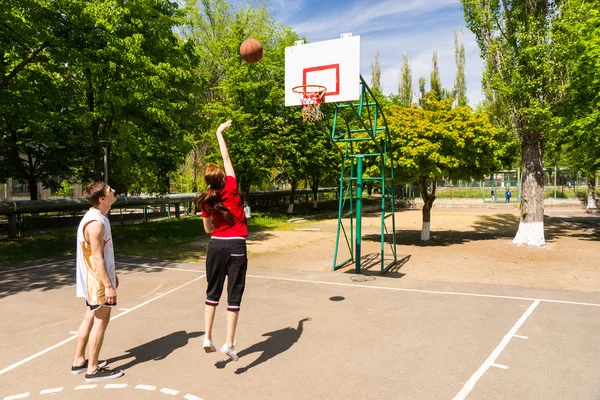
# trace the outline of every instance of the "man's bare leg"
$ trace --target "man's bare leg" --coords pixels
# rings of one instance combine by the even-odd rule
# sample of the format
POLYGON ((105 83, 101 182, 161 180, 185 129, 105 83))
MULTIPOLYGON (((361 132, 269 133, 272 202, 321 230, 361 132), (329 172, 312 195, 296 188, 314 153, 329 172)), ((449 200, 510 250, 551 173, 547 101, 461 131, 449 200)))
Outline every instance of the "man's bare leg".
POLYGON ((104 335, 110 319, 111 308, 102 306, 94 312, 93 325, 89 338, 88 345, 88 350, 89 360, 87 370, 87 374, 94 374, 98 369, 98 357, 103 343, 104 335))
POLYGON ((94 312, 87 308, 86 312, 78 330, 76 343, 76 347, 75 358, 72 366, 82 366, 85 362, 85 350, 87 346, 90 333, 93 325, 94 317, 94 312))

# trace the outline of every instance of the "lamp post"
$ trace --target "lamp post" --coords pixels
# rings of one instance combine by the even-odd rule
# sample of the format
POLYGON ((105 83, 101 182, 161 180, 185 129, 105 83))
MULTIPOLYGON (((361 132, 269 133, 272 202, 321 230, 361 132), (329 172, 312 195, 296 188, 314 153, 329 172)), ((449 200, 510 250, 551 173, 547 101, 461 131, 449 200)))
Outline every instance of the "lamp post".
POLYGON ((104 179, 105 183, 108 183, 108 148, 111 142, 107 139, 100 139, 99 142, 102 143, 103 147, 104 154, 103 158, 104 164, 104 179))

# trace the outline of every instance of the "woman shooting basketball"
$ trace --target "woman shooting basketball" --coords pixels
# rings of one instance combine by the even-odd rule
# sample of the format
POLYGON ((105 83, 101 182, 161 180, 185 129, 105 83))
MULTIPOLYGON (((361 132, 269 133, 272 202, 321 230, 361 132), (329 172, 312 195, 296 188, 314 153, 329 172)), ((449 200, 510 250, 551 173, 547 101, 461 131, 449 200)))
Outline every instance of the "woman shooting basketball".
POLYGON ((227 280, 228 305, 227 310, 227 340, 220 350, 234 361, 238 360, 234 341, 241 301, 245 286, 245 281, 247 266, 246 239, 248 232, 242 202, 238 192, 235 174, 222 133, 231 125, 231 119, 219 126, 216 133, 221 155, 223 160, 224 170, 217 165, 210 165, 206 167, 204 178, 208 187, 205 191, 197 196, 201 209, 205 231, 211 234, 206 260, 207 288, 205 306, 205 323, 206 331, 203 347, 207 353, 216 351, 212 338, 212 330, 216 309, 222 293, 226 276, 227 280))

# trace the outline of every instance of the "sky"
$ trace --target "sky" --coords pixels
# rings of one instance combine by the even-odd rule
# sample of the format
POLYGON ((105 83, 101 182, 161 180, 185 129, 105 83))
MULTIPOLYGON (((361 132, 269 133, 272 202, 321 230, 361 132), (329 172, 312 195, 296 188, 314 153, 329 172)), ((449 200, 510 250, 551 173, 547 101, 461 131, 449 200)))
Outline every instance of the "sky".
MULTIPOLYGON (((382 89, 385 94, 397 93, 402 54, 406 53, 410 59, 413 75, 413 92, 418 90, 418 77, 425 76, 428 90, 432 61, 432 51, 434 41, 438 49, 438 63, 443 87, 450 89, 454 86, 456 70, 454 50, 454 32, 462 27, 466 58, 465 70, 469 102, 473 107, 482 100, 481 83, 483 67, 475 37, 466 27, 459 0, 266 0, 266 4, 270 7, 277 22, 290 26, 302 37, 306 37, 308 42, 336 39, 343 33, 351 32, 354 36, 361 35, 361 74, 370 86, 371 80, 371 67, 377 50, 379 50, 382 89)), ((232 0, 233 5, 243 4, 244 0, 232 0)))

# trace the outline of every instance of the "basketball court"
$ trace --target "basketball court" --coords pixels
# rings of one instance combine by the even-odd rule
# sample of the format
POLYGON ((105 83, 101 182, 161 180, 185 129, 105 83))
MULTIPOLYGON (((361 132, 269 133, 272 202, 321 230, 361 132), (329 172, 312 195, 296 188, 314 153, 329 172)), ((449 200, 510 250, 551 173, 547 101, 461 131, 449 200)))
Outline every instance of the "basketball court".
MULTIPOLYGON (((316 398, 455 399, 526 398, 530 399, 599 398, 600 382, 596 372, 600 366, 596 351, 600 338, 600 299, 598 294, 520 288, 504 286, 405 281, 388 277, 373 277, 335 272, 305 272, 250 268, 238 332, 240 361, 229 363, 221 353, 205 354, 202 348, 205 279, 201 263, 179 263, 129 257, 117 257, 121 289, 100 357, 126 372, 123 378, 105 383, 87 384, 81 375, 72 375, 69 370, 74 350, 74 337, 85 308, 75 297, 73 260, 6 266, 1 273, 1 342, 0 399, 60 397, 99 399, 108 396, 117 399, 176 398, 195 399, 295 399, 316 398)), ((214 334, 217 345, 224 339, 225 306, 219 305, 214 334)))

